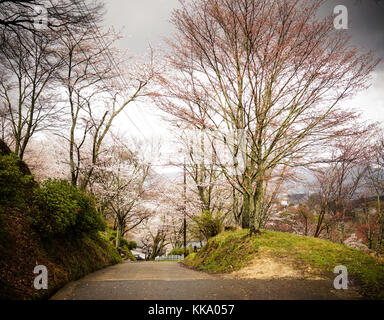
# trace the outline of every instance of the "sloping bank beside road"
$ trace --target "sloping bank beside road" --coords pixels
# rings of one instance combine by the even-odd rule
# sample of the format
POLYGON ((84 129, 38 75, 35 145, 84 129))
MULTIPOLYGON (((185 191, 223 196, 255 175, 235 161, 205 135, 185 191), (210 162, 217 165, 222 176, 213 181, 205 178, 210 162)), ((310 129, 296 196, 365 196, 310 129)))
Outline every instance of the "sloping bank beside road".
POLYGON ((325 240, 311 237, 300 236, 286 233, 271 231, 264 231, 259 235, 248 237, 249 230, 234 231, 224 232, 213 238, 197 253, 190 254, 183 262, 188 267, 212 273, 220 273, 229 278, 237 278, 272 279, 283 278, 318 279, 334 279, 336 275, 332 272, 337 265, 343 265, 347 267, 349 278, 359 288, 359 293, 368 298, 384 299, 384 263, 380 260, 361 251, 325 240))
POLYGON ((0 299, 44 299, 48 298, 67 283, 71 281, 76 280, 94 271, 122 261, 115 248, 104 238, 102 233, 93 235, 92 236, 84 234, 79 238, 71 240, 65 239, 59 239, 53 240, 48 243, 43 243, 37 235, 32 233, 32 231, 22 212, 14 211, 11 216, 7 217, 6 221, 9 232, 6 245, 0 245, 0 299), (36 290, 33 285, 36 276, 33 272, 36 265, 43 265, 47 267, 48 273, 48 290, 36 290))
POLYGON ((27 165, 10 152, 9 148, 0 139, 0 299, 42 299, 47 298, 69 281, 75 280, 98 269, 120 262, 121 258, 103 231, 105 227, 103 219, 98 215, 93 202, 91 196, 62 181, 49 181, 45 184, 40 184, 35 181, 27 165), (35 276, 34 270, 37 265, 44 265, 48 271, 48 290, 35 290, 34 285, 35 276))

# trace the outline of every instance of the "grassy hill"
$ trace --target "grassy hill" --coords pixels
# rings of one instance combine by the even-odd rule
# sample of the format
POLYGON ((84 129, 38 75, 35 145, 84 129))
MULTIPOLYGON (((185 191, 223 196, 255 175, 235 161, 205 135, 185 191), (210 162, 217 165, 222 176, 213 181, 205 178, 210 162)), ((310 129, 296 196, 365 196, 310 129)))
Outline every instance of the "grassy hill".
POLYGON ((250 237, 248 230, 224 232, 213 238, 197 253, 191 254, 184 260, 184 264, 195 269, 215 273, 226 273, 238 270, 249 265, 256 258, 273 258, 296 269, 301 269, 314 275, 332 279, 336 276, 333 272, 335 266, 340 265, 347 266, 349 277, 359 284, 364 295, 375 298, 384 298, 384 262, 363 252, 346 246, 321 239, 273 231, 263 231, 262 234, 250 237))

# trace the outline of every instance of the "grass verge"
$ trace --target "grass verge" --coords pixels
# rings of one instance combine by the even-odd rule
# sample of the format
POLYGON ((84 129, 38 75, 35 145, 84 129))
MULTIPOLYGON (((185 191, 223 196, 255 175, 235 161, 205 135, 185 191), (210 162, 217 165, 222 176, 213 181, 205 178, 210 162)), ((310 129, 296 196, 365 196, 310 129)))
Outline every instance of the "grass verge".
POLYGON ((384 263, 378 259, 368 254, 341 244, 337 244, 326 240, 273 231, 264 231, 259 235, 248 237, 249 230, 241 230, 224 232, 213 238, 197 253, 191 254, 184 260, 184 264, 195 269, 215 273, 224 273, 238 270, 250 264, 252 260, 258 256, 276 258, 288 262, 298 268, 310 269, 313 274, 329 278, 335 278, 333 271, 335 266, 342 265, 347 267, 350 278, 358 282, 364 295, 373 298, 384 299, 384 263))

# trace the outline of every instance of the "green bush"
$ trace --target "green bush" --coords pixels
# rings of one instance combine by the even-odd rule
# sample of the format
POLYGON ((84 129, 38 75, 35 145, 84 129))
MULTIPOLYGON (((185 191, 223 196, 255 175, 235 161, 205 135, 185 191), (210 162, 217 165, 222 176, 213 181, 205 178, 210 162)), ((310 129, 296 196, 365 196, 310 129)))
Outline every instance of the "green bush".
MULTIPOLYGON (((124 238, 120 238, 120 251, 124 259, 127 259, 131 261, 136 261, 136 259, 133 255, 131 251, 133 249, 137 247, 137 243, 133 241, 129 241, 124 238)), ((115 246, 116 234, 117 232, 113 230, 109 229, 107 229, 107 233, 110 235, 109 239, 115 246)))
POLYGON ((137 243, 134 241, 128 241, 127 246, 130 250, 133 250, 137 248, 137 243))
MULTIPOLYGON (((120 246, 122 247, 124 246, 130 250, 133 250, 137 248, 137 244, 135 241, 131 241, 124 239, 126 238, 121 237, 120 242, 120 246)), ((109 236, 109 241, 115 243, 115 242, 117 235, 117 231, 109 228, 106 230, 109 236)))
POLYGON ((49 237, 54 235, 66 233, 70 228, 75 226, 76 220, 76 214, 79 208, 76 202, 72 197, 72 186, 66 181, 46 180, 41 186, 35 190, 33 204, 35 208, 33 216, 33 226, 41 233, 49 237))
POLYGON ((11 206, 18 205, 24 202, 26 194, 33 188, 34 183, 33 176, 24 174, 20 169, 20 161, 18 157, 14 154, 10 154, 8 155, 1 155, 0 158, 0 205, 6 205, 11 206))
POLYGON ((198 216, 193 219, 196 224, 196 233, 202 235, 208 240, 213 237, 219 234, 223 229, 223 218, 221 214, 221 213, 216 214, 214 217, 210 211, 205 211, 200 215, 198 216))
MULTIPOLYGON (((130 250, 136 249, 137 247, 137 243, 134 241, 129 241, 124 238, 121 238, 120 241, 120 245, 123 246, 127 247, 130 250)), ((113 239, 114 240, 116 237, 113 238, 113 239)))
MULTIPOLYGON (((184 253, 184 248, 176 248, 172 249, 168 255, 183 255, 184 253)), ((186 248, 186 250, 187 256, 190 252, 190 249, 188 248, 186 248)))
POLYGON ((96 208, 96 204, 94 198, 90 195, 83 191, 81 191, 76 188, 72 187, 73 194, 72 195, 74 199, 79 207, 79 209, 76 214, 75 231, 80 232, 91 233, 97 231, 104 231, 106 227, 105 221, 104 220, 99 213, 96 208))
POLYGON ((109 228, 107 228, 106 231, 109 237, 109 241, 113 242, 116 238, 117 234, 117 231, 109 228))
POLYGON ((36 189, 34 193, 34 199, 33 203, 34 207, 32 218, 32 223, 42 236, 51 237, 57 235, 63 235, 67 233, 78 234, 83 232, 87 233, 91 233, 96 231, 105 229, 105 223, 98 213, 95 207, 93 198, 84 192, 79 190, 68 182, 63 180, 52 180, 51 179, 42 183, 41 187, 36 189))
POLYGON ((120 246, 124 246, 128 248, 128 242, 125 238, 121 237, 120 242, 120 246))

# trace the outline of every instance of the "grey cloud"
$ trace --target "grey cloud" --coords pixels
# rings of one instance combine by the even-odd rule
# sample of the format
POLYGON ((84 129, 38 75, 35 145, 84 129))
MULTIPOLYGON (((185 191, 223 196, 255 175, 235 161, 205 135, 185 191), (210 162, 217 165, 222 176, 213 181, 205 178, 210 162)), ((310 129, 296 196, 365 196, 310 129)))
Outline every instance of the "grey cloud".
MULTIPOLYGON (((348 31, 352 38, 354 44, 362 48, 362 50, 376 50, 376 56, 384 59, 384 0, 327 0, 321 11, 324 14, 333 14, 333 8, 337 5, 344 5, 348 8, 349 22, 349 27, 348 31)), ((384 62, 381 62, 380 69, 384 69, 384 62)))
MULTIPOLYGON (((124 27, 123 31, 124 39, 121 40, 120 45, 123 49, 128 49, 134 53, 141 54, 147 49, 149 43, 155 46, 160 44, 163 38, 170 35, 175 30, 169 21, 171 17, 171 11, 179 6, 178 0, 105 0, 107 12, 105 23, 108 25, 112 25, 119 30, 124 27)), ((332 14, 335 6, 340 4, 344 5, 348 8, 349 18, 349 32, 352 36, 354 43, 369 50, 377 50, 378 56, 384 58, 384 0, 327 0, 321 10, 322 14, 332 14)), ((381 67, 384 68, 384 63, 381 63, 381 67)))
POLYGON ((178 7, 178 0, 110 0, 105 2, 105 6, 107 11, 105 22, 108 25, 113 25, 118 30, 124 28, 122 32, 125 38, 120 41, 120 45, 123 49, 127 49, 133 53, 138 54, 144 53, 148 47, 149 43, 154 46, 159 45, 164 37, 168 36, 175 30, 169 21, 171 17, 171 13, 173 9, 178 7))
MULTIPOLYGON (((108 25, 113 25, 117 29, 124 27, 123 34, 126 37, 120 41, 121 48, 127 49, 136 54, 143 54, 148 47, 149 42, 154 46, 161 44, 163 38, 171 35, 174 31, 174 27, 169 22, 172 10, 178 7, 178 0, 105 0, 107 12, 105 23, 108 25)), ((349 27, 348 31, 352 36, 353 42, 365 50, 377 50, 376 55, 384 60, 384 0, 327 0, 321 10, 323 15, 331 15, 335 6, 340 4, 344 5, 348 8, 349 18, 349 27)), ((377 119, 378 110, 382 110, 382 80, 384 72, 384 62, 381 62, 375 81, 372 88, 364 93, 363 99, 356 100, 357 106, 361 106, 362 102, 369 105, 364 110, 368 112, 370 109, 377 119)))

